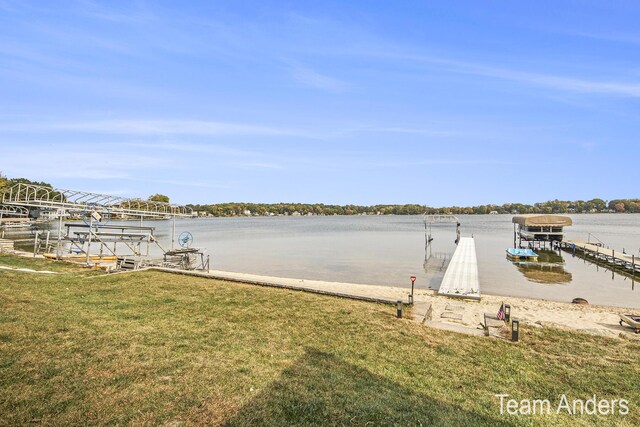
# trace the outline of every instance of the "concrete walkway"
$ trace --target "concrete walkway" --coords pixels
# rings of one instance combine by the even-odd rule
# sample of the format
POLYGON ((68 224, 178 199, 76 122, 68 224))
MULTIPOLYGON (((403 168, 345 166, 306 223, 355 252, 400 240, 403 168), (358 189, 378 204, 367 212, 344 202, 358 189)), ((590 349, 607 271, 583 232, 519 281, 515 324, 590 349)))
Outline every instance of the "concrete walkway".
MULTIPOLYGON (((346 298, 389 304, 395 304, 399 299, 408 304, 408 296, 411 290, 402 288, 348 283, 301 279, 286 278, 231 272, 213 270, 209 272, 180 270, 156 267, 151 267, 150 269, 164 272, 238 282, 263 286, 282 288, 309 292, 346 298)), ((426 296, 430 291, 415 291, 413 295, 417 298, 426 296)))

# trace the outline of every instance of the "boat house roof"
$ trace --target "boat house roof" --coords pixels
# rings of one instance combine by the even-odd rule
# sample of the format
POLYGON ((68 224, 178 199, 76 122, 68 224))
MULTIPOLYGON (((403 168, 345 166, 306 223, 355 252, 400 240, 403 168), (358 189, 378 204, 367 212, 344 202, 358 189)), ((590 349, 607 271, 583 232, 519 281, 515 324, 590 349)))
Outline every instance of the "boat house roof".
POLYGON ((512 222, 521 226, 572 226, 572 220, 570 217, 557 215, 547 215, 531 214, 529 215, 517 215, 512 218, 512 222))

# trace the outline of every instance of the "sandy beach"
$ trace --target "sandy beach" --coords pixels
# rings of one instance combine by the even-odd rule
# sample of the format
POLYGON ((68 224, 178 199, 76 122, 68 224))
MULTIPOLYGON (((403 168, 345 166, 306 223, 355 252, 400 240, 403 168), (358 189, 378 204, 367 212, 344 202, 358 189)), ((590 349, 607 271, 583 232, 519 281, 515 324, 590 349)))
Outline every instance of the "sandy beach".
MULTIPOLYGON (((429 306, 431 309, 431 319, 426 324, 436 327, 475 334, 480 334, 485 313, 494 316, 503 302, 511 306, 511 317, 519 320, 521 324, 533 327, 553 327, 614 338, 640 338, 629 328, 619 325, 619 314, 633 313, 633 310, 615 307, 576 304, 525 298, 490 295, 483 295, 480 301, 439 296, 435 291, 420 289, 414 292, 413 320, 423 322, 429 306)), ((407 302, 409 290, 405 288, 377 286, 350 283, 284 278, 213 270, 208 273, 204 272, 182 272, 204 277, 264 285, 271 285, 306 291, 316 291, 344 296, 351 296, 381 300, 392 302, 399 300, 407 302)), ((160 269, 175 274, 176 270, 160 269)))

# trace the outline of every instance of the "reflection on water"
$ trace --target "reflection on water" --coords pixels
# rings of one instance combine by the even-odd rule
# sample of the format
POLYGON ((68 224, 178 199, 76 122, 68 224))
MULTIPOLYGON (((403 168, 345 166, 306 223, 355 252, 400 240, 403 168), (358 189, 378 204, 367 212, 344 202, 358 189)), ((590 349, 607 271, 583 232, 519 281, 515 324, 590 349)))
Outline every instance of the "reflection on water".
MULTIPOLYGON (((433 224, 428 234, 432 235, 429 252, 425 253, 425 227, 421 216, 355 216, 351 217, 266 217, 178 219, 176 226, 176 235, 188 230, 194 237, 194 246, 204 249, 210 254, 213 269, 295 278, 410 287, 410 276, 417 275, 416 288, 438 288, 448 262, 455 250, 456 224, 433 224)), ((615 273, 589 261, 563 253, 542 250, 537 266, 511 264, 505 258, 505 249, 513 245, 512 215, 461 215, 461 236, 474 236, 482 294, 512 295, 570 302, 574 298, 585 298, 592 304, 615 305, 640 309, 640 290, 635 284, 634 278, 615 273)), ((609 247, 640 255, 640 214, 586 214, 572 216, 575 225, 566 229, 569 238, 587 240, 590 233, 597 236, 609 247)), ((164 247, 171 247, 172 221, 145 221, 144 225, 156 227, 156 236, 164 247)))
POLYGON ((538 257, 538 261, 511 261, 516 267, 519 272, 530 282, 544 284, 565 284, 572 282, 572 274, 564 269, 564 260, 561 252, 557 252, 549 250, 537 250, 538 257))
POLYGON ((437 289, 441 283, 452 256, 452 253, 446 252, 433 252, 430 250, 425 251, 425 260, 423 266, 424 271, 426 275, 428 283, 428 288, 437 289))

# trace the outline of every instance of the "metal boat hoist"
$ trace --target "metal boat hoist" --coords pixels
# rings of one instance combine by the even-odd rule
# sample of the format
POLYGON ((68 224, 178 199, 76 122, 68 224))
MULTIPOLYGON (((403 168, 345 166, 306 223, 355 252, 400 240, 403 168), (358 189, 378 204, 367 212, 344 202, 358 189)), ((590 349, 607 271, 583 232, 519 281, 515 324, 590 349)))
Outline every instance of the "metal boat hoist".
MULTIPOLYGON (((185 206, 139 199, 131 199, 115 196, 72 190, 53 188, 39 185, 19 183, 8 189, 3 196, 2 205, 28 210, 29 215, 46 213, 48 217, 58 219, 58 229, 56 240, 51 240, 47 234, 44 251, 55 252, 56 257, 62 257, 66 251, 70 255, 75 255, 89 264, 107 257, 119 257, 124 254, 117 247, 127 248, 127 256, 148 256, 151 243, 159 246, 163 253, 167 252, 154 237, 154 227, 146 227, 142 225, 143 220, 158 219, 173 219, 173 227, 171 247, 173 251, 175 242, 175 218, 192 216, 192 210, 185 206), (140 219, 140 225, 116 225, 109 222, 114 219, 119 220, 140 219), (64 224, 66 230, 63 234, 63 220, 78 220, 64 224)), ((36 233, 34 251, 41 246, 36 233)))
POLYGON ((457 216, 451 215, 446 215, 442 214, 434 215, 424 213, 423 218, 425 230, 425 264, 431 256, 431 242, 433 241, 432 230, 432 224, 437 223, 456 223, 456 237, 455 242, 457 246, 460 240, 460 221, 457 216))

